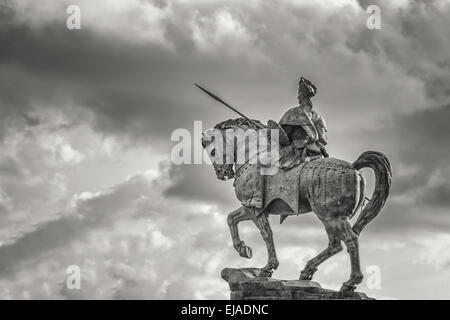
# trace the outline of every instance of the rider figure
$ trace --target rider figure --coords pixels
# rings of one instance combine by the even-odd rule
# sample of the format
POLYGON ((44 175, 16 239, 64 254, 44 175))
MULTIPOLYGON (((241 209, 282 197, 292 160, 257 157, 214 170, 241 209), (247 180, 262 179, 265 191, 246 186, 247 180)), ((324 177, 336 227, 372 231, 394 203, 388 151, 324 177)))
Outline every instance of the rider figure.
MULTIPOLYGON (((281 133, 280 138, 281 153, 285 154, 282 167, 284 169, 289 169, 301 163, 328 156, 325 146, 327 143, 326 131, 327 131, 324 119, 313 108, 311 99, 317 92, 316 86, 310 81, 302 77, 299 82, 298 93, 299 106, 290 109, 284 114, 279 123, 269 120, 268 127, 272 129, 279 129, 281 133), (286 153, 282 152, 286 149, 286 153)), ((258 208, 262 208, 264 203, 264 195, 265 181, 264 176, 260 174, 255 180, 256 185, 248 205, 258 208)))
POLYGON ((295 148, 301 150, 301 162, 305 162, 306 158, 318 157, 322 156, 329 157, 325 147, 327 143, 326 131, 327 131, 324 119, 313 108, 311 99, 317 92, 316 86, 310 81, 302 77, 300 78, 298 90, 298 97, 299 105, 287 111, 281 119, 279 123, 293 144, 295 148))

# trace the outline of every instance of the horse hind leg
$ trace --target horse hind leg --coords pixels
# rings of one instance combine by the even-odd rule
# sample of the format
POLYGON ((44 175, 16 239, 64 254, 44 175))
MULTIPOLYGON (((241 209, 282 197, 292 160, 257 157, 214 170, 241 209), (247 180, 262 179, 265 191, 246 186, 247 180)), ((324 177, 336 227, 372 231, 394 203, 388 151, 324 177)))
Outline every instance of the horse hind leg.
POLYGON ((328 247, 319 254, 310 260, 309 260, 300 274, 300 280, 312 280, 314 274, 317 270, 317 267, 326 260, 343 250, 343 248, 341 244, 341 240, 334 235, 332 231, 333 226, 328 222, 324 221, 325 228, 329 239, 328 247))
POLYGON ((341 217, 339 220, 339 231, 341 232, 341 236, 347 248, 347 252, 349 253, 351 265, 351 272, 350 279, 343 283, 340 291, 344 293, 350 291, 354 291, 357 285, 362 282, 363 276, 360 265, 359 252, 358 235, 353 232, 352 228, 350 223, 346 217, 341 217))

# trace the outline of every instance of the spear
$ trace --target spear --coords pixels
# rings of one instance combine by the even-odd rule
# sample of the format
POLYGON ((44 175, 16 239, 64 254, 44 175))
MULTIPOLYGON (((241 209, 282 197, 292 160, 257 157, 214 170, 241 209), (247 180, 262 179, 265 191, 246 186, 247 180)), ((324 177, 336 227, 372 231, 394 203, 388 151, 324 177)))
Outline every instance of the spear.
POLYGON ((261 129, 265 128, 260 124, 257 123, 251 119, 246 116, 235 108, 230 105, 214 94, 210 92, 196 83, 194 81, 194 85, 207 94, 215 100, 221 103, 250 122, 257 127, 261 129))

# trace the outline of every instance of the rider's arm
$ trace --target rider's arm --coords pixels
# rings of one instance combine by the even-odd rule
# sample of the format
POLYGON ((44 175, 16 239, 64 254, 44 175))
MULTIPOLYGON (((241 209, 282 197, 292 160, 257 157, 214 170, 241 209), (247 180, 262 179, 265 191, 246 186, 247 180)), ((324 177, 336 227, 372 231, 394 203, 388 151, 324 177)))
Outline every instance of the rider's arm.
POLYGON ((318 135, 318 139, 317 139, 323 146, 327 145, 327 138, 326 134, 327 130, 325 121, 323 117, 316 112, 314 112, 313 118, 313 122, 317 131, 318 135))
POLYGON ((309 144, 314 142, 318 140, 320 136, 311 118, 308 115, 308 121, 302 125, 302 127, 306 134, 304 139, 306 144, 309 144))

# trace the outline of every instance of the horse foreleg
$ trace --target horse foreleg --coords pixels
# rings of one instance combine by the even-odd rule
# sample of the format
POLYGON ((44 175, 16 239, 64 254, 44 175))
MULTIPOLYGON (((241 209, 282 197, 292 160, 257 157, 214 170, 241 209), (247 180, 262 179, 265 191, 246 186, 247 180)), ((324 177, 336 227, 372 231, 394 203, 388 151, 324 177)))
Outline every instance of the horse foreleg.
POLYGON ((268 254, 268 261, 266 266, 262 268, 260 276, 265 276, 270 277, 275 269, 277 269, 279 262, 277 258, 274 244, 273 239, 272 231, 268 220, 268 216, 264 213, 262 213, 257 217, 255 217, 253 221, 259 230, 266 245, 268 254))
POLYGON ((252 257, 252 249, 248 246, 242 241, 240 240, 238 228, 238 222, 249 220, 253 218, 250 210, 242 207, 230 213, 228 216, 227 222, 229 227, 233 243, 233 246, 238 253, 241 257, 250 258, 252 257))

